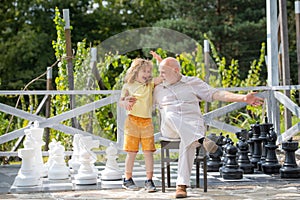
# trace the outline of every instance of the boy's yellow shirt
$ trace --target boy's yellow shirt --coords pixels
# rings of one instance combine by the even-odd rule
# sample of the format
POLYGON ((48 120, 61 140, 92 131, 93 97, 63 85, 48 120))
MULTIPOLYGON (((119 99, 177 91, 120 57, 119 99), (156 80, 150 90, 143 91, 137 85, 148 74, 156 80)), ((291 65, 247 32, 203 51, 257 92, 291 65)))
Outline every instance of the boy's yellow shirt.
POLYGON ((133 83, 125 83, 123 86, 121 94, 121 98, 128 96, 132 96, 137 98, 137 100, 132 109, 133 110, 127 111, 127 114, 129 114, 140 117, 145 118, 151 118, 152 116, 152 97, 154 86, 154 82, 152 81, 151 83, 145 84, 140 83, 136 81, 133 83))

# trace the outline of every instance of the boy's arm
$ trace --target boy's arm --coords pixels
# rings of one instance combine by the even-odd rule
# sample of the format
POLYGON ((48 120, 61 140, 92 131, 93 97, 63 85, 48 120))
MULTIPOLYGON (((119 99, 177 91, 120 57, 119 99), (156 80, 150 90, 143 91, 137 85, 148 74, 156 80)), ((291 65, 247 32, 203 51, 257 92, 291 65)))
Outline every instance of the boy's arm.
MULTIPOLYGON (((154 51, 150 51, 150 53, 153 57, 153 58, 157 60, 159 64, 162 60, 163 59, 159 56, 161 55, 159 55, 155 52, 154 51)), ((154 81, 154 86, 155 86, 163 82, 163 79, 161 77, 157 77, 153 79, 154 81)))
POLYGON ((155 59, 160 63, 163 59, 159 56, 161 55, 159 55, 155 52, 154 51, 150 51, 150 53, 153 57, 155 59))

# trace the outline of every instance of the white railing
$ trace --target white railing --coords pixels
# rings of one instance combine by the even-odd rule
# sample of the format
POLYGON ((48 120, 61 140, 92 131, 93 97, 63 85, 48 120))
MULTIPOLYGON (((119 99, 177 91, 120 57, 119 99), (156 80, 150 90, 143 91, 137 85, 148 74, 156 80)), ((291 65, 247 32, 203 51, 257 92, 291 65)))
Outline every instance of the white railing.
MULTIPOLYGON (((82 130, 62 124, 61 122, 78 116, 82 114, 90 112, 103 106, 116 103, 119 99, 120 91, 94 91, 88 90, 86 91, 0 91, 0 95, 45 95, 44 100, 49 95, 99 95, 104 94, 109 96, 94 102, 89 103, 58 115, 48 118, 40 116, 0 103, 0 111, 17 117, 31 121, 38 121, 41 128, 49 128, 64 132, 64 133, 73 135, 78 133, 91 136, 100 141, 100 145, 108 147, 110 143, 114 143, 119 150, 122 150, 123 138, 123 127, 125 116, 125 111, 117 105, 117 141, 115 142, 82 130)), ((283 133, 281 133, 280 128, 279 103, 291 111, 292 114, 299 118, 300 116, 300 108, 290 99, 279 91, 284 90, 300 89, 300 85, 293 85, 289 86, 283 86, 269 87, 265 86, 241 88, 222 88, 223 90, 234 91, 261 91, 257 95, 265 98, 265 100, 269 122, 273 124, 278 136, 278 143, 285 141, 297 134, 300 130, 300 123, 295 124, 283 133)), ((235 133, 241 130, 241 128, 219 121, 215 118, 225 115, 230 112, 246 106, 246 103, 232 103, 211 111, 203 115, 205 122, 208 126, 229 132, 235 133)), ((30 127, 25 127, 5 134, 5 135, 0 136, 0 145, 25 135, 24 130, 30 127)), ((17 156, 17 152, 0 152, 0 157, 5 156, 17 156)), ((160 132, 155 133, 155 140, 159 140, 160 132)), ((103 151, 99 151, 98 153, 103 153, 103 151)), ((43 155, 47 155, 46 151, 43 155)), ((67 152, 70 154, 73 152, 67 152)))

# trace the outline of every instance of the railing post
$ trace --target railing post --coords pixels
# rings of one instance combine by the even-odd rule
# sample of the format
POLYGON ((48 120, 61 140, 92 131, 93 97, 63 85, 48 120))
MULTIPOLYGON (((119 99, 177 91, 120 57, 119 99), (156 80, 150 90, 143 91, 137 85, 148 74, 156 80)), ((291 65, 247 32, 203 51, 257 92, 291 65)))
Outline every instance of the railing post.
MULTIPOLYGON (((297 50, 297 58, 298 74, 298 84, 300 84, 300 1, 295 1, 295 12, 296 34, 297 46, 296 44, 297 50)), ((298 102, 300 105, 300 98, 298 98, 298 102)), ((300 91, 299 92, 300 94, 300 91)))
MULTIPOLYGON (((52 90, 52 69, 51 67, 47 67, 47 82, 46 89, 48 90, 52 90)), ((51 95, 48 95, 45 107, 45 117, 48 118, 50 117, 51 111, 51 95)), ((49 150, 48 147, 50 140, 50 130, 49 128, 45 128, 45 137, 44 135, 45 141, 45 151, 47 151, 49 150)))
POLYGON ((279 134, 280 136, 280 115, 278 102, 276 100, 274 94, 275 91, 271 90, 268 91, 267 104, 267 114, 269 123, 273 123, 274 129, 278 136, 279 134))
POLYGON ((123 149, 124 137, 124 125, 126 114, 126 113, 125 109, 119 106, 118 101, 117 103, 117 147, 118 145, 119 149, 123 149))
MULTIPOLYGON (((69 90, 74 90, 74 82, 73 67, 72 58, 73 60, 73 55, 71 43, 71 36, 69 14, 69 9, 63 9, 63 17, 65 21, 65 28, 64 26, 65 31, 66 45, 67 63, 68 81, 69 86, 69 90)), ((70 95, 70 108, 71 110, 75 108, 75 97, 74 95, 70 95)), ((78 128, 78 124, 75 117, 71 119, 72 123, 72 127, 74 127, 78 128)))
MULTIPOLYGON (((209 56, 209 42, 208 40, 204 40, 204 55, 205 71, 205 82, 209 84, 210 71, 209 56)), ((209 110, 209 103, 207 102, 205 102, 204 107, 204 111, 206 114, 209 110)))

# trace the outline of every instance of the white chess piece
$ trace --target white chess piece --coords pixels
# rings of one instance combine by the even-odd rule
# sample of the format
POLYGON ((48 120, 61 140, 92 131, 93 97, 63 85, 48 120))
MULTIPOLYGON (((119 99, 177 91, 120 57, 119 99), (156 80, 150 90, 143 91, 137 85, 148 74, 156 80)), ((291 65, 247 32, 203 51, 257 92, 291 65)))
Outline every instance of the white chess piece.
POLYGON ((63 146, 60 142, 53 141, 55 145, 52 152, 51 163, 51 164, 49 167, 48 174, 48 178, 54 180, 58 180, 65 179, 69 178, 70 173, 69 169, 66 165, 66 163, 64 159, 65 155, 64 154, 65 150, 63 146))
POLYGON ((76 184, 81 185, 93 184, 97 184, 98 173, 95 170, 94 162, 97 160, 96 154, 90 150, 93 148, 95 148, 99 146, 99 141, 95 140, 92 140, 92 137, 88 136, 84 136, 80 138, 79 142, 80 152, 79 157, 80 167, 77 174, 74 176, 75 182, 76 184))
POLYGON ((71 159, 68 162, 70 170, 71 169, 72 169, 72 173, 78 173, 79 167, 80 167, 79 156, 80 156, 79 153, 79 141, 82 136, 81 134, 75 134, 73 138, 73 142, 72 143, 73 147, 73 151, 71 159))
POLYGON ((50 167, 53 163, 53 154, 56 144, 57 143, 55 139, 53 139, 49 144, 49 148, 48 152, 49 156, 48 157, 48 161, 44 164, 46 165, 44 165, 47 170, 48 171, 50 167))
POLYGON ((44 130, 43 128, 39 128, 39 124, 38 121, 35 121, 33 126, 30 127, 29 132, 26 133, 29 135, 33 141, 32 145, 34 145, 35 153, 35 167, 41 177, 46 177, 47 175, 47 171, 44 165, 42 154, 42 146, 46 144, 45 143, 43 140, 43 136, 44 130))
POLYGON ((32 148, 29 148, 25 149, 19 149, 18 151, 18 155, 21 159, 22 157, 22 162, 21 167, 15 179, 14 185, 18 187, 23 186, 37 186, 39 182, 39 178, 40 177, 36 176, 36 172, 35 172, 32 164, 34 159, 35 154, 35 150, 32 148))
POLYGON ((110 143, 110 145, 106 150, 106 157, 107 159, 105 168, 102 172, 101 170, 101 180, 121 180, 122 178, 122 173, 120 169, 116 160, 118 157, 117 152, 118 154, 118 150, 114 147, 113 143, 110 143))

